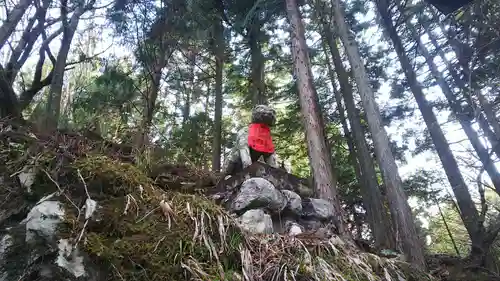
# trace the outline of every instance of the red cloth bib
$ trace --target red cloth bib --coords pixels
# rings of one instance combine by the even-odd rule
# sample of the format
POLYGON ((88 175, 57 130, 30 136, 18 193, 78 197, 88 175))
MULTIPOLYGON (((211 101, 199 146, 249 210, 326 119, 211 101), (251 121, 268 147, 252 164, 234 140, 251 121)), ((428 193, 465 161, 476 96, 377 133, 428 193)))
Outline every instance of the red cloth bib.
POLYGON ((248 143, 251 148, 257 151, 264 153, 275 153, 275 148, 272 139, 270 129, 266 124, 257 123, 253 123, 249 125, 248 134, 248 143))

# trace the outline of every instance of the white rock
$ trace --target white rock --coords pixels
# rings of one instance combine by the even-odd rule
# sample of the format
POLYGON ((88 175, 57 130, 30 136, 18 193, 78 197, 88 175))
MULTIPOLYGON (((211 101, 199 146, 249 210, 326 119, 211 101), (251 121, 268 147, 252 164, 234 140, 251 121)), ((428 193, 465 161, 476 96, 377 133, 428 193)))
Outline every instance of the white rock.
POLYGON ((297 235, 303 232, 303 227, 295 221, 291 220, 287 220, 284 225, 285 229, 284 228, 285 233, 288 233, 288 235, 293 236, 297 235))
POLYGON ((97 203, 96 201, 89 198, 87 198, 85 202, 85 218, 86 220, 90 218, 95 211, 97 207, 97 203))
POLYGON ((57 265, 65 269, 72 274, 77 278, 85 275, 85 268, 83 262, 83 257, 78 255, 78 248, 73 250, 71 245, 67 239, 59 239, 58 244, 59 251, 58 252, 58 256, 55 262, 57 265))
POLYGON ((35 180, 36 175, 36 171, 34 167, 31 167, 25 166, 21 172, 18 175, 19 180, 22 186, 26 188, 29 194, 31 192, 31 188, 35 180))
POLYGON ((42 235, 49 238, 54 235, 57 225, 63 220, 65 212, 61 203, 57 201, 43 201, 31 209, 23 223, 26 223, 26 241, 31 241, 34 237, 35 233, 38 235, 42 235))
POLYGON ((290 236, 294 236, 299 234, 303 232, 302 231, 301 227, 297 224, 293 224, 290 228, 289 233, 290 236))
POLYGON ((266 214, 263 210, 259 209, 250 210, 246 211, 243 215, 239 217, 238 222, 241 228, 248 231, 252 233, 264 233, 268 234, 273 233, 273 223, 270 215, 266 214))

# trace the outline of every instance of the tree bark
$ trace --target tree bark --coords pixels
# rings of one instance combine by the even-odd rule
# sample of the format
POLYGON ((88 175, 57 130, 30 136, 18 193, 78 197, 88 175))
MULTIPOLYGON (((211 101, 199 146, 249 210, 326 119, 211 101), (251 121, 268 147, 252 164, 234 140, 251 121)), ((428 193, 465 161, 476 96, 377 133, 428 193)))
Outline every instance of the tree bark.
POLYGON ((225 48, 224 35, 224 29, 222 19, 217 18, 214 25, 214 51, 216 65, 215 70, 215 101, 214 124, 214 132, 212 150, 212 171, 220 171, 221 165, 222 128, 223 86, 223 72, 225 48))
POLYGON ((389 3, 384 0, 378 0, 376 4, 384 26, 387 33, 393 43, 396 52, 415 99, 417 103, 430 134, 436 150, 451 186, 457 200, 463 222, 470 236, 472 241, 480 241, 482 233, 481 228, 478 223, 479 216, 477 210, 461 173, 457 162, 451 150, 448 142, 439 124, 430 104, 426 99, 422 88, 417 79, 417 75, 412 66, 410 60, 406 54, 407 53, 394 25, 392 18, 389 12, 389 3))
MULTIPOLYGON (((355 166, 361 188, 363 200, 367 212, 368 222, 372 230, 376 248, 381 249, 390 249, 395 248, 395 241, 389 214, 384 206, 384 199, 380 191, 376 175, 374 164, 365 139, 363 130, 355 104, 351 86, 348 80, 348 75, 342 63, 340 55, 333 33, 323 17, 319 16, 322 22, 323 34, 324 40, 328 46, 332 57, 337 74, 340 86, 340 92, 334 88, 334 91, 339 109, 339 113, 343 122, 344 131, 348 133, 344 110, 341 104, 342 98, 341 93, 344 93, 344 102, 347 109, 347 113, 352 132, 354 136, 348 135, 352 139, 348 140, 349 148, 354 157, 352 161, 355 166), (356 148, 352 147, 354 143, 356 148)), ((332 73, 330 76, 335 87, 332 73)), ((329 71, 334 71, 328 64, 329 71)))
POLYGON ((0 28, 0 49, 1 49, 15 30, 17 25, 22 18, 29 6, 32 4, 33 0, 22 0, 8 13, 9 15, 0 28))
POLYGON ((0 118, 21 118, 21 111, 20 113, 17 97, 11 85, 8 83, 7 73, 0 64, 0 118))
POLYGON ((379 108, 375 100, 374 92, 369 85, 369 81, 354 34, 350 31, 340 4, 340 0, 332 0, 335 23, 347 53, 367 117, 368 124, 375 146, 375 150, 384 179, 386 185, 391 213, 397 234, 397 243, 398 247, 406 256, 409 262, 422 269, 426 267, 422 245, 420 243, 417 233, 414 218, 402 185, 395 159, 390 148, 388 135, 385 129, 382 125, 379 108))
POLYGON ((296 0, 286 0, 286 7, 289 21, 291 25, 291 41, 292 57, 294 65, 294 71, 297 78, 296 82, 299 90, 299 97, 304 126, 306 131, 306 137, 311 168, 315 184, 315 189, 320 198, 328 200, 332 203, 336 213, 335 222, 340 234, 347 235, 343 219, 343 210, 342 210, 335 185, 336 181, 333 174, 330 154, 327 150, 327 146, 325 139, 322 117, 320 112, 319 101, 317 94, 312 82, 312 76, 305 37, 305 33, 301 17, 296 0))

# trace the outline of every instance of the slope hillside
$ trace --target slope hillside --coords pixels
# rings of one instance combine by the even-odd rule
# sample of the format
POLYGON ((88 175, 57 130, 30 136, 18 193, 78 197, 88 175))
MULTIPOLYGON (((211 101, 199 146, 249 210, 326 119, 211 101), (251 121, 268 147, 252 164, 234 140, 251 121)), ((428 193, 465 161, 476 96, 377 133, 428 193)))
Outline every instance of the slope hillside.
MULTIPOLYGON (((0 196, 4 199, 0 205, 0 280, 97 280, 263 280, 416 280, 439 280, 426 273, 417 271, 402 261, 380 257, 371 253, 363 252, 334 235, 326 239, 312 235, 291 236, 284 234, 251 234, 239 227, 237 218, 203 194, 215 186, 215 176, 178 166, 163 164, 146 173, 130 162, 124 151, 124 147, 85 137, 78 133, 58 132, 49 135, 35 134, 27 129, 1 122, 0 128, 0 196)), ((457 268, 458 263, 443 265, 437 257, 434 261, 435 272, 442 280, 478 280, 483 275, 476 272, 473 279, 468 275, 455 273, 448 268, 457 268)))

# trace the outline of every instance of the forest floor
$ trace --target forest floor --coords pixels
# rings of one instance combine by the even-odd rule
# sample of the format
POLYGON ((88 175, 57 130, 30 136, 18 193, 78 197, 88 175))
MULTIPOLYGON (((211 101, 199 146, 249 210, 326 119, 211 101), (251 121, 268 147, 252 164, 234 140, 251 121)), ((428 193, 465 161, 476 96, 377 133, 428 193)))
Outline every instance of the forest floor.
MULTIPOLYGON (((236 223, 234 215, 228 213, 204 195, 216 186, 219 176, 210 172, 202 171, 183 165, 172 164, 151 157, 138 159, 132 147, 107 141, 95 136, 66 131, 36 133, 27 128, 7 122, 0 122, 0 162, 5 164, 0 166, 0 197, 7 198, 0 206, 0 236, 16 223, 20 224, 34 206, 48 196, 56 197, 64 206, 64 218, 58 227, 57 239, 67 239, 86 253, 86 271, 104 271, 104 280, 211 280, 383 280, 445 280, 449 281, 470 280, 500 280, 483 269, 467 268, 460 259, 436 256, 429 257, 429 272, 424 273, 399 260, 383 258, 348 245, 338 237, 328 240, 300 238, 283 235, 251 235, 242 231, 236 223), (84 220, 83 215, 90 200, 99 206, 84 220), (21 174, 28 175, 30 183, 18 181, 21 174)), ((29 267, 38 268, 31 265, 19 265, 25 272, 29 267)), ((15 267, 9 274, 16 275, 15 267)))

